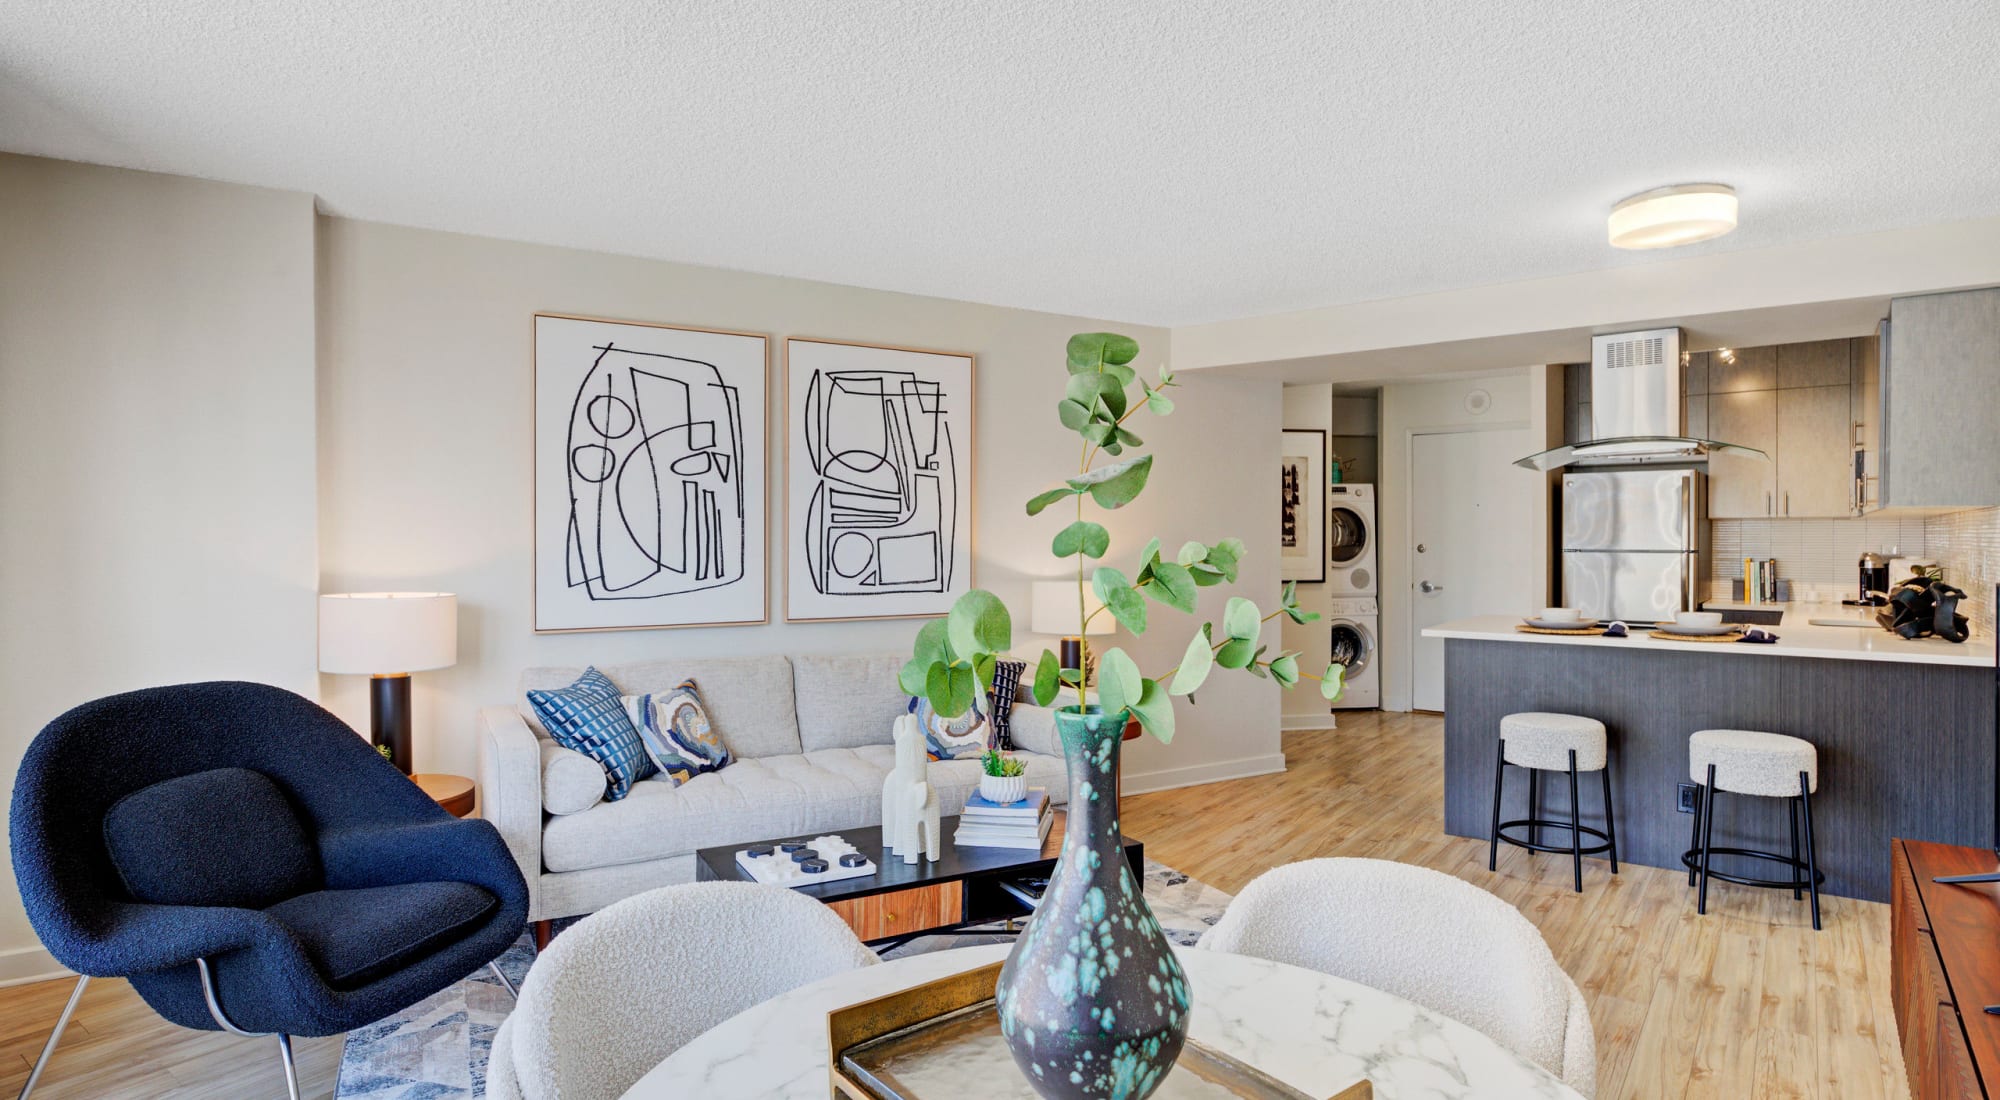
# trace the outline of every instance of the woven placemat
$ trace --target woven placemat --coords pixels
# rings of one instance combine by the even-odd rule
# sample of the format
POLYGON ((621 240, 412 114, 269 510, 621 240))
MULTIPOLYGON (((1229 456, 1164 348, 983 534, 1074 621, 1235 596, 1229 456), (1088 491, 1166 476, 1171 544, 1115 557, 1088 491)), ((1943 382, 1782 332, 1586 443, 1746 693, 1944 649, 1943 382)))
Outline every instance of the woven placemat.
POLYGON ((1561 630, 1537 627, 1523 623, 1515 625, 1514 630, 1522 633, 1578 637, 1599 636, 1604 633, 1603 627, 1599 626, 1561 630))
POLYGON ((1715 635, 1693 635, 1672 633, 1656 629, 1649 631, 1649 635, 1655 639, 1679 642, 1720 643, 1732 643, 1744 637, 1745 631, 1737 629, 1725 634, 1715 635))

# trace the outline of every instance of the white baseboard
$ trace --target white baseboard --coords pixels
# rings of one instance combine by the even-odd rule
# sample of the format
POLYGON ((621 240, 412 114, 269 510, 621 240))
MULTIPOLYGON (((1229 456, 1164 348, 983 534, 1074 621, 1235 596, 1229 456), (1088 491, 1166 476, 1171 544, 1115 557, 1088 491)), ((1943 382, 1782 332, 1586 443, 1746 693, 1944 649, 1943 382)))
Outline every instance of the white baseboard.
POLYGON ((1207 764, 1142 773, 1129 773, 1124 776, 1122 789, 1124 794, 1142 794, 1222 781, 1284 772, 1286 768, 1283 753, 1265 755, 1207 764))
POLYGON ((1329 730, 1337 728, 1337 714, 1333 712, 1318 714, 1287 714, 1281 716, 1280 728, 1284 731, 1315 730, 1329 730))
POLYGON ((38 944, 32 946, 0 951, 0 988, 75 976, 72 972, 61 966, 45 948, 38 944))

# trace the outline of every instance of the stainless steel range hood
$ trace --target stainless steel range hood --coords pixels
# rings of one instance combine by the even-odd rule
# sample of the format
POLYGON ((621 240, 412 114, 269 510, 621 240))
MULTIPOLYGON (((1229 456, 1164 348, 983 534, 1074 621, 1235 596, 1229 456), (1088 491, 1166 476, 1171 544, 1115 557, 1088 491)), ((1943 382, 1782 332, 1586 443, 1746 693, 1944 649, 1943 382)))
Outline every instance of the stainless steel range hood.
POLYGON ((1516 461, 1517 466, 1544 471, 1576 466, 1619 466, 1704 463, 1712 453, 1725 452, 1769 460, 1763 451, 1726 442, 1690 437, 1686 433, 1681 329, 1669 328, 1593 337, 1591 376, 1591 440, 1554 448, 1516 461))

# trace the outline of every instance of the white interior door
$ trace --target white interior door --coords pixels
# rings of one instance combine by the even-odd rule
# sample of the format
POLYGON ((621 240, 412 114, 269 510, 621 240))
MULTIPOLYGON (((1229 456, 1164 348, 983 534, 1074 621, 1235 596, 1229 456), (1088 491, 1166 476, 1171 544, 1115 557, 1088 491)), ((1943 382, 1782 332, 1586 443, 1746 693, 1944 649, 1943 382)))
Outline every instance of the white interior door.
POLYGON ((1541 608, 1549 565, 1540 558, 1546 540, 1536 528, 1546 522, 1540 498, 1546 491, 1545 476, 1513 465, 1514 460, 1535 448, 1526 429, 1423 434, 1412 437, 1409 562, 1414 658, 1411 704, 1420 710, 1444 709, 1444 660, 1442 640, 1422 637, 1423 629, 1451 620, 1487 614, 1524 614, 1541 608))

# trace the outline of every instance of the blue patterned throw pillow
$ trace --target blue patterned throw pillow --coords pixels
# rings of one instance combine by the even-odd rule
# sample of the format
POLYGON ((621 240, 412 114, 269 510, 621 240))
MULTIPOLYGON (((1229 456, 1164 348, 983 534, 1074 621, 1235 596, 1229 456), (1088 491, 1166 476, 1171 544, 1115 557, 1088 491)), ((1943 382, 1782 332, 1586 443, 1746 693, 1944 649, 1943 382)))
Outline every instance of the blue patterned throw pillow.
POLYGON ((669 692, 623 697, 623 705, 654 765, 677 786, 698 774, 718 770, 732 762, 732 756, 711 722, 695 681, 690 678, 669 692))
POLYGON ((992 744, 992 727, 988 720, 983 701, 975 693, 973 705, 963 714, 955 718, 944 718, 937 713, 926 697, 912 698, 908 712, 915 716, 926 740, 928 753, 933 759, 948 760, 979 756, 992 744))
POLYGON ((606 801, 618 801, 627 795, 635 783, 654 773, 654 765, 624 708, 618 687, 592 666, 570 686, 555 690, 530 690, 527 699, 556 743, 591 757, 603 767, 607 776, 606 801))

